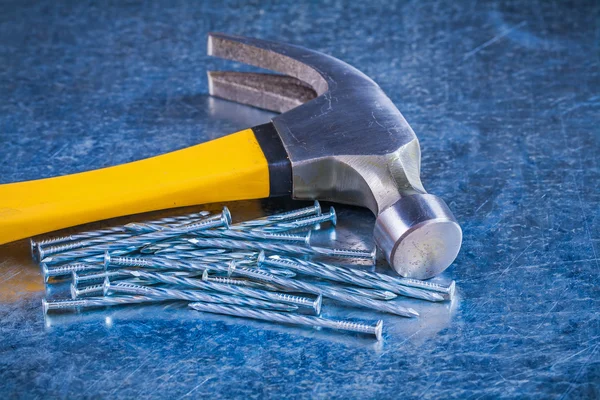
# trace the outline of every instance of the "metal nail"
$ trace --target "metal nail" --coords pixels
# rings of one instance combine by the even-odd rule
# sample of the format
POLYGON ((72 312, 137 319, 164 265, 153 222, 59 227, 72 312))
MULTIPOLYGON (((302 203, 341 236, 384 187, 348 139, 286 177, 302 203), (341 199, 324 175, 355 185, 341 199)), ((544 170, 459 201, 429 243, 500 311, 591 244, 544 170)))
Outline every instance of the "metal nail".
MULTIPOLYGON (((131 279, 131 275, 123 270, 114 270, 110 271, 103 271, 98 273, 88 274, 79 274, 76 272, 72 272, 72 282, 77 288, 82 284, 87 284, 100 281, 101 282, 108 278, 113 281, 118 279, 123 280, 131 279)), ((181 271, 163 271, 163 273, 168 275, 190 277, 197 276, 193 272, 181 271)), ((144 282, 148 283, 158 283, 158 281, 145 279, 144 282)))
MULTIPOLYGON (((193 271, 202 272, 206 270, 214 271, 218 271, 226 273, 229 269, 229 264, 226 262, 216 262, 212 263, 204 262, 195 262, 187 260, 177 260, 155 257, 148 258, 128 257, 114 257, 105 252, 104 265, 106 269, 113 267, 138 267, 165 270, 193 271)), ((268 269, 275 275, 289 277, 295 277, 295 272, 284 269, 268 269)), ((240 264, 249 263, 253 263, 253 260, 237 260, 240 264)))
POLYGON ((244 268, 237 265, 234 260, 230 264, 230 275, 242 276, 294 289, 305 293, 320 294, 328 298, 350 305, 363 307, 406 317, 415 317, 419 315, 416 310, 387 302, 380 301, 358 296, 341 293, 334 288, 321 287, 310 283, 277 277, 261 271, 244 268))
POLYGON ((92 285, 80 288, 72 281, 70 289, 72 299, 77 299, 82 296, 95 295, 102 295, 104 291, 104 285, 102 284, 92 285))
POLYGON ((315 309, 315 313, 320 312, 321 302, 320 296, 315 300, 304 297, 291 295, 284 293, 271 292, 265 290, 222 284, 184 277, 171 276, 163 273, 132 270, 122 270, 127 274, 137 277, 156 280, 164 283, 192 287, 246 297, 250 297, 280 303, 291 304, 315 309))
POLYGON ((369 260, 374 263, 375 261, 375 249, 371 251, 346 249, 333 249, 317 247, 303 247, 281 243, 259 242, 244 241, 240 240, 223 239, 191 238, 188 242, 201 248, 206 247, 212 248, 213 247, 234 250, 240 250, 267 251, 281 253, 288 253, 306 255, 323 255, 333 257, 350 257, 369 260))
POLYGON ((89 257, 104 253, 106 251, 117 251, 121 256, 137 250, 141 247, 154 242, 192 232, 223 226, 228 227, 231 221, 231 217, 228 209, 224 206, 223 211, 219 216, 219 220, 210 218, 203 221, 179 226, 172 228, 131 237, 115 242, 97 245, 87 248, 64 252, 60 249, 47 249, 59 253, 42 259, 43 262, 51 263, 54 265, 72 261, 76 259, 89 257))
MULTIPOLYGON (((341 294, 353 295, 358 296, 365 297, 377 300, 388 301, 397 298, 397 295, 394 293, 386 290, 374 289, 368 289, 355 287, 343 286, 335 286, 334 289, 341 294)), ((329 287, 316 283, 312 283, 318 287, 329 287)))
POLYGON ((295 234, 269 233, 257 231, 229 230, 210 230, 194 233, 195 236, 205 238, 223 238, 254 241, 257 240, 284 241, 282 242, 300 242, 310 246, 311 231, 305 234, 295 234))
POLYGON ((317 216, 294 220, 295 221, 283 222, 279 223, 269 226, 257 228, 264 232, 280 232, 303 228, 307 227, 311 227, 327 222, 331 222, 331 224, 335 226, 337 222, 337 218, 336 213, 334 207, 330 207, 330 213, 317 216))
POLYGON ((242 307, 222 305, 197 303, 193 303, 188 306, 198 311, 249 318, 267 321, 326 328, 345 331, 362 333, 372 335, 378 340, 382 340, 382 333, 383 321, 379 320, 375 325, 370 325, 348 321, 333 320, 321 317, 308 316, 295 314, 290 314, 246 308, 242 307))
POLYGON ((346 283, 368 288, 381 289, 405 296, 436 302, 446 300, 442 294, 417 288, 409 287, 399 284, 398 280, 403 278, 396 279, 396 283, 393 284, 379 278, 386 275, 342 267, 325 263, 315 262, 292 258, 287 258, 282 256, 276 255, 266 258, 263 251, 257 261, 259 265, 267 265, 273 267, 279 267, 293 270, 301 274, 323 278, 334 281, 346 283))
POLYGON ((164 288, 152 288, 144 286, 120 282, 115 283, 105 282, 105 295, 109 295, 115 293, 121 293, 154 297, 166 300, 181 300, 213 303, 228 304, 273 310, 291 312, 299 309, 296 305, 276 303, 250 298, 220 294, 212 292, 208 293, 196 290, 184 290, 164 288))
POLYGON ((205 255, 203 250, 196 249, 191 251, 172 253, 165 253, 161 252, 156 254, 162 258, 174 260, 181 260, 196 259, 202 262, 206 262, 210 263, 215 262, 228 262, 234 259, 247 261, 250 262, 255 262, 258 256, 259 252, 234 252, 209 255, 205 255))
POLYGON ((252 220, 240 222, 232 225, 230 228, 234 230, 242 230, 265 226, 288 220, 296 219, 316 214, 317 215, 321 215, 321 209, 319 201, 315 201, 313 206, 287 212, 267 216, 252 220))
POLYGON ((42 300, 42 306, 44 314, 47 314, 49 310, 64 310, 78 308, 99 307, 128 304, 133 304, 162 301, 151 297, 137 295, 135 296, 124 296, 102 297, 89 297, 84 299, 48 301, 45 299, 42 300))
POLYGON ((50 277, 67 276, 74 272, 83 272, 98 271, 103 269, 101 265, 88 264, 80 263, 69 264, 56 267, 50 267, 45 263, 41 263, 40 265, 44 282, 48 282, 50 277))
POLYGON ((219 276, 210 276, 207 272, 206 277, 203 273, 203 280, 211 282, 219 283, 223 284, 241 286, 262 289, 272 291, 280 291, 283 289, 277 286, 262 282, 258 282, 252 281, 245 279, 241 279, 219 276))
POLYGON ((119 233, 115 234, 106 235, 79 241, 72 241, 56 246, 42 247, 38 246, 37 251, 37 259, 42 260, 46 257, 53 255, 53 254, 65 252, 81 248, 94 246, 98 245, 102 245, 106 243, 118 242, 124 239, 132 237, 133 235, 129 233, 119 233))
MULTIPOLYGON (((41 240, 37 242, 32 241, 36 248, 48 246, 66 242, 82 240, 115 233, 126 232, 126 226, 119 226, 94 230, 66 236, 49 238, 41 240)), ((207 211, 202 211, 179 216, 175 216, 165 217, 157 220, 149 221, 149 223, 162 224, 181 223, 191 219, 201 218, 211 214, 207 211)))
MULTIPOLYGON (((236 231, 229 229, 222 230, 213 229, 209 230, 195 232, 194 235, 199 237, 214 238, 223 238, 247 240, 263 240, 284 241, 301 242, 307 245, 310 243, 310 231, 306 234, 283 234, 269 233, 257 231, 246 231, 240 230, 236 231)), ((135 227, 139 234, 154 232, 165 229, 160 225, 145 224, 136 222, 135 227)))

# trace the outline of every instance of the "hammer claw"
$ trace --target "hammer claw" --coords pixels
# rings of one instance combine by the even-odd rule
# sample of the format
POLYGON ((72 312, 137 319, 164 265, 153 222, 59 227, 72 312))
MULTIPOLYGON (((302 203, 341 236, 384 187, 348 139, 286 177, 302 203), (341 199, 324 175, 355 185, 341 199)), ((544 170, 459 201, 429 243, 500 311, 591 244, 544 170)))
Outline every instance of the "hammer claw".
POLYGON ((315 91, 298 79, 288 76, 261 73, 218 71, 208 71, 208 83, 210 95, 236 102, 276 112, 283 113, 311 100, 316 97, 315 91))

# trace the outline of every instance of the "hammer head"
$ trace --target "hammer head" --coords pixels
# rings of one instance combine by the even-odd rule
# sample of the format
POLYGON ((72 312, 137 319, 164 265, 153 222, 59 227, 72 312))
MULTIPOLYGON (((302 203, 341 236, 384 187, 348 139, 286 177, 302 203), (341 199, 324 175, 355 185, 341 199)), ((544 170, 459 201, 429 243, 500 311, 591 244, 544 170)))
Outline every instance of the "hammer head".
POLYGON ((437 275, 449 266, 457 256, 462 242, 462 230, 443 200, 426 192, 420 181, 420 146, 415 134, 399 111, 376 83, 355 68, 333 57, 297 46, 249 38, 220 34, 210 34, 208 42, 209 55, 238 61, 284 74, 280 75, 232 72, 208 72, 210 94, 230 100, 282 113, 272 119, 292 165, 293 197, 297 199, 317 199, 367 207, 377 216, 374 235, 377 244, 392 267, 402 276, 424 279, 437 275))

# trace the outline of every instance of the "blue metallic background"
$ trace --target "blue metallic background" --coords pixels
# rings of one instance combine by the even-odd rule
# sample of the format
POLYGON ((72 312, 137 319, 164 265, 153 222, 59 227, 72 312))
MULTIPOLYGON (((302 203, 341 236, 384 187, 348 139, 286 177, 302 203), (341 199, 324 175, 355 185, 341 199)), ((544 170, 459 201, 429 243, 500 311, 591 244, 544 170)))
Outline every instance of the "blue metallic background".
MULTIPOLYGON (((287 1, 276 5, 257 2, 163 2, 2 1, 0 7, 0 183, 47 177, 127 162, 199 143, 268 120, 270 113, 207 97, 206 69, 232 68, 231 63, 206 57, 206 32, 217 31, 296 43, 343 59, 372 77, 396 103, 421 140, 423 155, 422 179, 427 189, 447 200, 464 229, 464 246, 455 264, 441 277, 458 281, 459 297, 452 305, 414 303, 423 318, 411 320, 325 304, 325 315, 385 321, 383 343, 356 336, 199 314, 177 305, 123 308, 43 317, 39 301, 45 295, 37 267, 29 260, 27 241, 0 246, 0 398, 105 397, 373 398, 600 398, 600 2, 512 1, 311 2, 287 1)), ((374 219, 365 209, 339 206, 341 225, 336 233, 323 229, 319 239, 357 248, 373 245, 370 233, 374 219)), ((237 202, 229 205, 237 220, 304 205, 287 200, 237 202)), ((61 295, 59 286, 48 295, 61 295)))

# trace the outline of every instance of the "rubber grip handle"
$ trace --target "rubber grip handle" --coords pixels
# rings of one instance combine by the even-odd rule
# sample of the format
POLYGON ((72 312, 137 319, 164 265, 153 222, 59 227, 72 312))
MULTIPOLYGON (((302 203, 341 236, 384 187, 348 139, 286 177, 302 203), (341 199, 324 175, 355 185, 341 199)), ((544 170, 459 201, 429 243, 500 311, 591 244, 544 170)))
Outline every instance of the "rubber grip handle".
POLYGON ((181 150, 127 164, 59 177, 0 185, 0 244, 42 233, 75 225, 119 216, 155 210, 215 202, 269 197, 269 169, 267 161, 252 129, 248 129, 215 140, 181 150))

